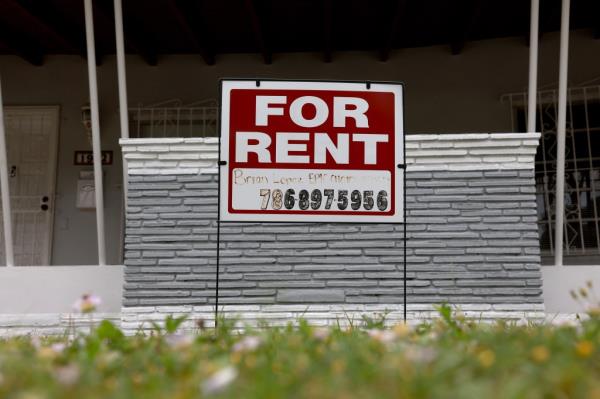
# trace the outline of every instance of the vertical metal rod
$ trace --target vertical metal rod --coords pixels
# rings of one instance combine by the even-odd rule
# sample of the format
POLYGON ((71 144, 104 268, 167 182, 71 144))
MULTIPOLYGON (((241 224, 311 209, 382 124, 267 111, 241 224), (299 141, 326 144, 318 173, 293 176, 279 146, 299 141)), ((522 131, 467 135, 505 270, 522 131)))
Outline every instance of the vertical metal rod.
POLYGON ((220 262, 220 229, 221 189, 221 168, 222 164, 221 159, 221 136, 219 136, 218 147, 218 159, 217 164, 218 170, 217 179, 218 177, 217 196, 217 237, 216 260, 216 272, 215 295, 215 333, 218 325, 218 315, 219 293, 220 262))
POLYGON ((529 76, 528 99, 527 132, 534 132, 536 125, 536 103, 537 81, 538 59, 539 26, 539 0, 531 0, 530 38, 529 43, 529 76))
POLYGON ((92 129, 93 164, 94 170, 95 194, 98 249, 98 265, 106 265, 106 253, 105 240, 104 217, 103 186, 103 178, 99 118, 98 93, 97 86, 96 65, 92 0, 84 0, 86 40, 87 48, 88 71, 92 129))
MULTIPOLYGON (((406 215, 406 163, 403 170, 403 231, 403 240, 404 238, 403 247, 403 286, 404 306, 403 313, 404 323, 408 322, 407 321, 407 269, 406 264, 407 256, 406 251, 407 235, 407 231, 406 224, 407 226, 406 215)), ((406 162, 405 159, 402 161, 406 162)))
POLYGON ((570 0, 562 0, 560 43, 559 79, 558 106, 557 141, 557 165, 556 188, 556 215, 555 238, 555 266, 563 266, 563 238, 564 216, 564 193, 565 171, 565 152, 566 108, 568 68, 568 50, 569 28, 570 0))
POLYGON ((4 119, 4 113, 1 86, 1 78, 0 80, 0 186, 2 202, 3 222, 5 246, 5 254, 6 266, 10 267, 14 266, 14 254, 12 228, 12 220, 9 185, 7 152, 4 119))
POLYGON ((220 177, 219 175, 218 190, 218 194, 219 199, 218 199, 217 222, 217 237, 216 260, 216 274, 215 297, 215 329, 217 328, 218 322, 218 317, 219 295, 219 288, 220 266, 220 177))
MULTIPOLYGON (((122 0, 114 0, 115 32, 118 81, 119 102, 121 137, 123 139, 129 139, 129 133, 128 104, 127 96, 126 69, 124 43, 124 35, 122 9, 122 0)), ((123 232, 126 219, 128 191, 128 175, 127 160, 122 152, 122 176, 123 204, 121 223, 121 229, 123 232)), ((123 241, 120 245, 121 262, 124 260, 123 241)), ((123 233, 120 238, 123 239, 123 233)))

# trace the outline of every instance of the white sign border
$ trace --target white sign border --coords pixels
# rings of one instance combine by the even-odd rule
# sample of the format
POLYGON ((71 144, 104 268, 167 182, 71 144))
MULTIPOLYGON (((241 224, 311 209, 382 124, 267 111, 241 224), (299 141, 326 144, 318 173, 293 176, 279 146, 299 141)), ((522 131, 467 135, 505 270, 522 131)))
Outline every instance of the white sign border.
POLYGON ((405 222, 405 155, 403 85, 399 82, 324 81, 310 80, 274 80, 252 79, 221 79, 221 93, 219 139, 219 160, 218 164, 219 174, 219 220, 226 222, 255 222, 300 223, 304 222, 369 224, 376 223, 389 223, 400 224, 405 222), (319 214, 229 213, 227 196, 229 184, 228 164, 230 101, 230 92, 234 89, 268 90, 272 89, 358 91, 366 92, 373 91, 394 93, 395 108, 401 112, 396 113, 395 124, 395 161, 398 168, 395 174, 395 190, 394 197, 396 213, 392 216, 367 214, 363 215, 333 214, 319 214))

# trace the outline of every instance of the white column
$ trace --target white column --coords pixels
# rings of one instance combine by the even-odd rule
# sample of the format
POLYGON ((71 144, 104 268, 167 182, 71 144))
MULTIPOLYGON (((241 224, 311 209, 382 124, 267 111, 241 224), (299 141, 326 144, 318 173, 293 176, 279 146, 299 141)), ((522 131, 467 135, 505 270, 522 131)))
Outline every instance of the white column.
POLYGON ((563 266, 563 243, 564 221, 564 192, 565 170, 565 141, 566 119, 568 64, 569 15, 570 13, 570 0, 562 0, 560 44, 559 82, 558 99, 557 145, 556 207, 555 239, 554 243, 555 255, 555 266, 563 266))
POLYGON ((531 0, 530 38, 529 41, 529 76, 528 99, 527 132, 534 132, 536 125, 536 109, 538 58, 539 26, 539 0, 531 0))
MULTIPOLYGON (((120 116, 121 138, 128 139, 129 135, 128 104, 127 95, 126 71, 124 39, 122 8, 122 0, 114 0, 115 28, 117 65, 118 73, 118 84, 119 100, 120 116)), ((127 209, 128 182, 127 161, 122 152, 122 171, 123 207, 122 211, 121 230, 123 233, 127 209)), ((123 260, 123 241, 121 244, 121 260, 123 260)), ((121 234, 122 240, 125 236, 121 234)))
POLYGON ((95 187, 96 211, 98 250, 98 261, 99 265, 106 265, 106 259, 104 217, 103 190, 103 180, 101 154, 101 149, 98 100, 94 35, 92 0, 84 0, 87 53, 90 100, 92 131, 92 137, 94 177, 95 187))
POLYGON ((117 65, 118 73, 118 88, 119 96, 120 116, 121 138, 125 139, 129 138, 128 103, 127 96, 126 73, 124 43, 123 23, 122 10, 122 4, 121 0, 114 0, 115 28, 117 65))
POLYGON ((13 246, 12 223, 12 218, 10 202, 8 167, 5 130, 3 104, 1 86, 1 81, 0 83, 0 186, 2 202, 3 222, 5 245, 5 252, 6 266, 14 266, 14 253, 13 246))

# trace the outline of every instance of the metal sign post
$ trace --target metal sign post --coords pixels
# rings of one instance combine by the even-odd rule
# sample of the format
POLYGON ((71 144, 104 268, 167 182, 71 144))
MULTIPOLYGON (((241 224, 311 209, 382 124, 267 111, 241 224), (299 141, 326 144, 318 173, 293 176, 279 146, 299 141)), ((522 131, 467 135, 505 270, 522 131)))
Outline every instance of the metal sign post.
POLYGON ((404 318, 406 322, 406 257, 405 154, 403 112, 403 87, 401 83, 256 80, 239 80, 221 80, 221 105, 219 155, 215 320, 216 327, 218 314, 220 259, 220 222, 377 223, 402 223, 404 227, 404 318))

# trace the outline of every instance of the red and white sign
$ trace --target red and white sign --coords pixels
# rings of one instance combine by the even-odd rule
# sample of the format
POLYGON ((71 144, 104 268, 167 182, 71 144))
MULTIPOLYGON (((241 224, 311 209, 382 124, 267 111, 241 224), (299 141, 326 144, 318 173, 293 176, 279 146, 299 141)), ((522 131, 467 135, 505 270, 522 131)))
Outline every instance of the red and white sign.
POLYGON ((220 220, 233 221, 403 223, 403 188, 404 170, 398 166, 404 164, 403 101, 402 84, 299 81, 267 81, 223 80, 221 97, 220 176, 220 220))

